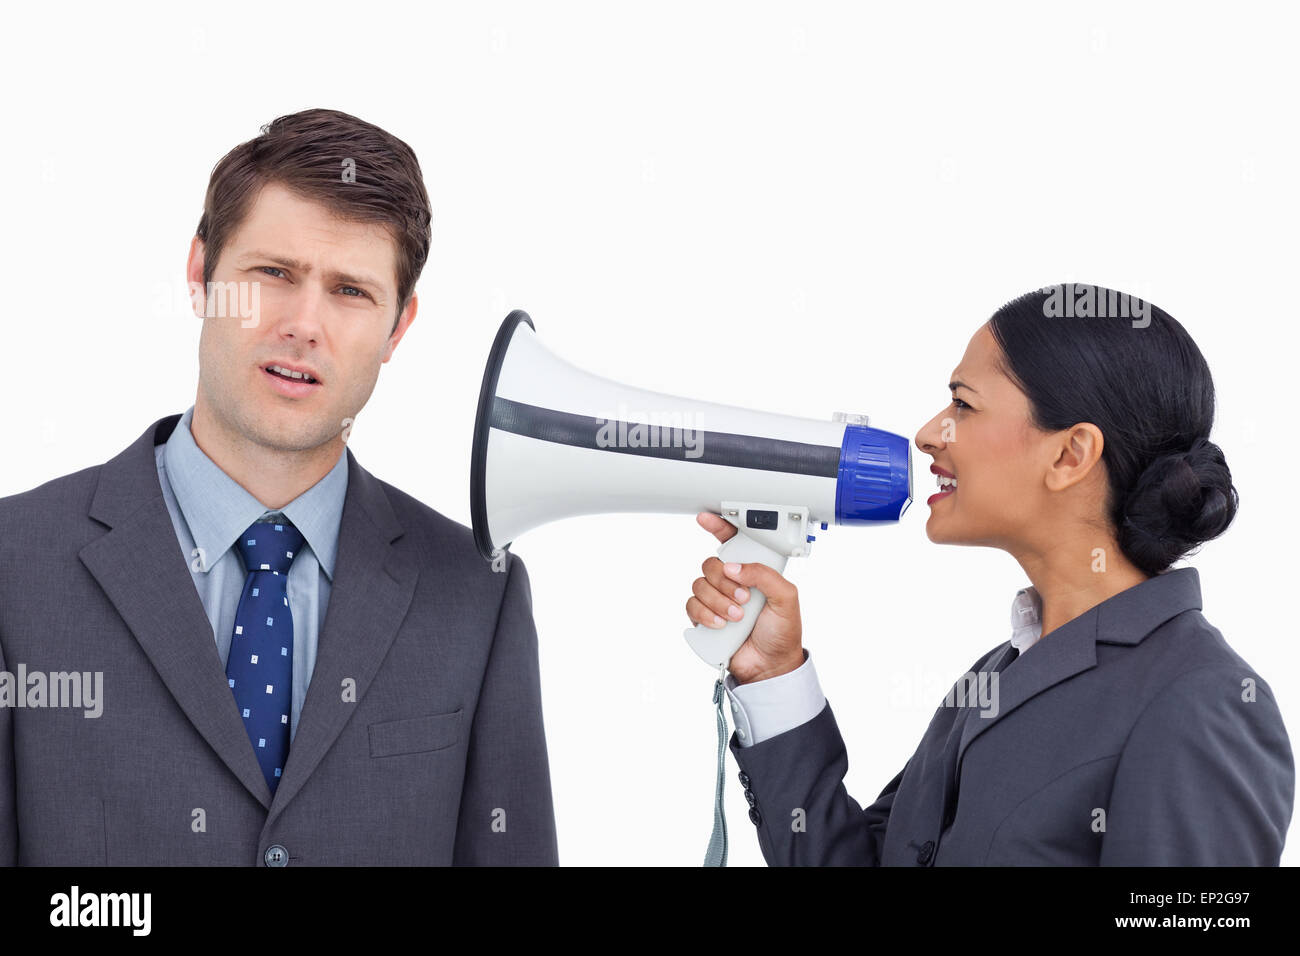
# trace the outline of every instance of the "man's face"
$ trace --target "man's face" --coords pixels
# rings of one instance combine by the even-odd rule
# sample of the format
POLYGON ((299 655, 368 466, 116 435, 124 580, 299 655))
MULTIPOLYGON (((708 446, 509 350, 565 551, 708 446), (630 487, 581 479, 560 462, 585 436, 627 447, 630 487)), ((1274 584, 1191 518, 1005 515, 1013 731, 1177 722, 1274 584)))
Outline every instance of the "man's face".
MULTIPOLYGON (((396 244, 383 226, 345 222, 334 218, 326 207, 304 199, 273 182, 254 199, 245 220, 228 240, 212 273, 211 283, 240 283, 243 304, 258 306, 252 319, 233 306, 233 295, 222 310, 209 299, 200 340, 199 401, 227 434, 274 450, 308 451, 342 436, 348 420, 355 418, 372 393, 381 365, 387 362, 416 313, 414 296, 393 332, 396 304, 396 244), (272 364, 309 372, 317 384, 288 381, 267 370, 272 364)), ((190 249, 188 281, 203 283, 203 243, 196 238, 190 249)))

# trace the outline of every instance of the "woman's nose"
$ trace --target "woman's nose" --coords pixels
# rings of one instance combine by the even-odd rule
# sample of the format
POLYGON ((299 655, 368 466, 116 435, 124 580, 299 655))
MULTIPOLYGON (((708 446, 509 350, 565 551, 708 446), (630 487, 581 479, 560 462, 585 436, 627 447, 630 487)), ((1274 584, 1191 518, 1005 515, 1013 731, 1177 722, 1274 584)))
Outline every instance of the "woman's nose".
POLYGON ((914 440, 916 447, 921 451, 925 453, 932 453, 937 447, 936 440, 938 436, 938 432, 934 429, 935 421, 932 419, 923 426, 917 433, 914 440))

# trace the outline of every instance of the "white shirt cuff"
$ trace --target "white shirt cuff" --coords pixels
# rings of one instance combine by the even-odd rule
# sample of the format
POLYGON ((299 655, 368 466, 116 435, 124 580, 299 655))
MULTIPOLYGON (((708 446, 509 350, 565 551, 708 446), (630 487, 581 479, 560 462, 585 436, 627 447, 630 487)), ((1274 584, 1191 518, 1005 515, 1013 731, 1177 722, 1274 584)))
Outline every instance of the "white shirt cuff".
POLYGON ((826 701, 808 650, 804 648, 804 663, 794 670, 780 676, 745 684, 738 684, 729 672, 724 685, 729 698, 737 737, 741 747, 749 747, 799 726, 817 716, 825 706, 826 701))

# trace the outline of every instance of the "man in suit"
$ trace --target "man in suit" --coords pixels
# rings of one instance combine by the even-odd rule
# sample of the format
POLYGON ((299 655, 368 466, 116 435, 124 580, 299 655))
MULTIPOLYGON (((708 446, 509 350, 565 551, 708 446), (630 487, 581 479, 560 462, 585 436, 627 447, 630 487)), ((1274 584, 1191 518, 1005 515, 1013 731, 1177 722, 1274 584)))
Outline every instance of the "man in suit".
POLYGON ((204 290, 199 382, 194 407, 159 420, 109 461, 0 502, 0 863, 86 865, 556 864, 557 852, 529 583, 523 562, 507 552, 492 565, 479 558, 470 531, 365 471, 345 444, 352 424, 417 311, 413 287, 429 250, 429 206, 418 164, 406 144, 368 123, 335 111, 311 110, 278 119, 215 167, 187 268, 191 287, 204 290))

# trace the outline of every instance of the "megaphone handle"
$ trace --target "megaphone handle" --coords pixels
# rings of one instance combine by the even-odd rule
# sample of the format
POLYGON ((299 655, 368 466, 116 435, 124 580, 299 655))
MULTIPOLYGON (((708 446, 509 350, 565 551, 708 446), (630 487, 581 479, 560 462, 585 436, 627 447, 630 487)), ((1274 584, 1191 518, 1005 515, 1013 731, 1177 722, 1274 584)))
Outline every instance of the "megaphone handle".
MULTIPOLYGON (((749 587, 749 600, 739 606, 744 614, 741 619, 728 622, 718 629, 698 624, 685 630, 684 635, 689 647, 713 669, 728 665, 731 658, 747 639, 752 631, 758 615, 766 604, 766 596, 756 588, 749 587)), ((722 544, 717 553, 723 563, 761 563, 780 573, 784 572, 789 556, 773 550, 757 542, 741 531, 722 544)))

